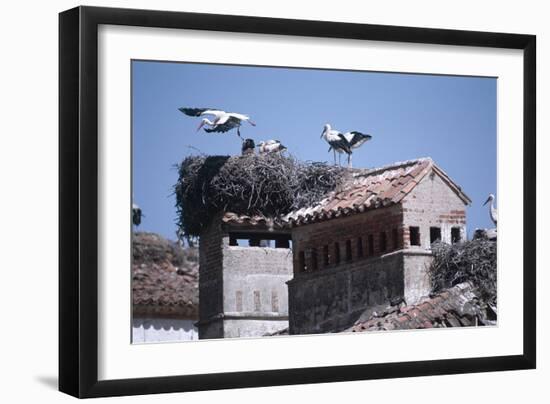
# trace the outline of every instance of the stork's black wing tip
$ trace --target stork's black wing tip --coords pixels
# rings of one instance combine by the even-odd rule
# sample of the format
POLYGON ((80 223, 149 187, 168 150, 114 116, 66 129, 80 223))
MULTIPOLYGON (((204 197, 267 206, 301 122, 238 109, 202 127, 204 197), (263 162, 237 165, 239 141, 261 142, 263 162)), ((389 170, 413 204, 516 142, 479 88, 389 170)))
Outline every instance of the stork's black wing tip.
POLYGON ((207 110, 206 108, 193 108, 182 107, 178 108, 178 110, 186 115, 195 117, 200 116, 201 113, 207 110))

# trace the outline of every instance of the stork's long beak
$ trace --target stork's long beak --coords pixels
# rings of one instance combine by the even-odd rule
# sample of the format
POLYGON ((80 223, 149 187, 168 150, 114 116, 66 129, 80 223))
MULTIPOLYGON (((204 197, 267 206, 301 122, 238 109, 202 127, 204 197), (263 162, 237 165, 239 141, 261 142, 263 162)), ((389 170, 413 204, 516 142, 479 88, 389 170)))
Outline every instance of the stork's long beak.
POLYGON ((248 120, 248 123, 253 126, 256 126, 256 123, 252 122, 254 121, 248 120))
POLYGON ((483 206, 484 206, 488 203, 490 202, 491 198, 490 197, 484 202, 483 206))
POLYGON ((201 130, 200 129, 204 126, 205 122, 203 121, 202 120, 197 128, 197 132, 201 130))

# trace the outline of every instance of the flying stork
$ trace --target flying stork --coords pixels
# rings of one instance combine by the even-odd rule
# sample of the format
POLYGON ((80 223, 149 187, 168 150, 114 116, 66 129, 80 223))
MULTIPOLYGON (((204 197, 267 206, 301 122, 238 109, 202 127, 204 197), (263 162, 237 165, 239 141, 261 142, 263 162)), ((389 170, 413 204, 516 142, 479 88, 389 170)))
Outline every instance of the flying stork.
POLYGON ((263 141, 258 144, 260 154, 264 154, 276 152, 281 152, 287 149, 279 140, 266 140, 268 141, 263 141))
POLYGON ((488 198, 483 205, 485 205, 490 202, 489 211, 490 217, 496 228, 497 224, 497 210, 494 205, 494 201, 495 197, 493 194, 490 194, 488 198))
POLYGON ((198 132, 204 125, 208 125, 211 127, 203 129, 208 133, 215 132, 224 133, 237 127, 237 135, 242 139, 240 132, 241 123, 246 121, 253 126, 257 125, 251 120, 249 116, 238 113, 230 112, 224 112, 226 111, 210 108, 188 108, 182 107, 178 110, 186 115, 194 117, 200 117, 209 115, 213 117, 212 121, 206 117, 202 119, 200 124, 197 129, 198 132))

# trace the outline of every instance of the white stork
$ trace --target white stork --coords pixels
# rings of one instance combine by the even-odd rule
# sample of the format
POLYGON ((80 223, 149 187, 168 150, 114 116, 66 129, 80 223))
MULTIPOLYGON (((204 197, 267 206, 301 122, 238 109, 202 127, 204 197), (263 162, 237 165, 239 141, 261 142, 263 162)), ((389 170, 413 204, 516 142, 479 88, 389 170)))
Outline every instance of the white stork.
POLYGON ((326 142, 330 145, 329 152, 332 148, 334 155, 334 164, 336 164, 336 152, 340 153, 339 154, 339 165, 340 163, 340 154, 344 153, 348 154, 348 166, 352 167, 351 166, 351 161, 350 157, 352 153, 351 146, 349 142, 344 135, 340 132, 331 128, 330 124, 325 124, 323 131, 321 134, 321 138, 324 138, 326 142))
POLYGON ((344 136, 350 145, 352 149, 355 149, 360 147, 366 142, 372 139, 372 136, 368 134, 364 134, 360 132, 356 131, 350 131, 352 132, 348 132, 344 133, 344 136))
POLYGON ((281 152, 287 149, 279 140, 266 140, 268 141, 263 141, 258 144, 260 154, 264 154, 276 152, 281 152))
POLYGON ((210 108, 188 108, 182 107, 178 109, 187 116, 197 117, 209 115, 213 117, 213 121, 207 118, 203 118, 197 129, 198 132, 204 125, 208 125, 211 127, 203 129, 208 133, 215 132, 224 133, 232 129, 237 128, 237 135, 242 139, 240 132, 241 123, 246 121, 253 126, 257 125, 251 120, 249 116, 232 112, 224 112, 226 111, 210 108))
POLYGON ((494 207, 494 202, 495 196, 492 194, 490 194, 488 198, 483 205, 485 205, 490 202, 489 212, 491 220, 492 220, 495 226, 497 226, 497 210, 495 206, 494 207))

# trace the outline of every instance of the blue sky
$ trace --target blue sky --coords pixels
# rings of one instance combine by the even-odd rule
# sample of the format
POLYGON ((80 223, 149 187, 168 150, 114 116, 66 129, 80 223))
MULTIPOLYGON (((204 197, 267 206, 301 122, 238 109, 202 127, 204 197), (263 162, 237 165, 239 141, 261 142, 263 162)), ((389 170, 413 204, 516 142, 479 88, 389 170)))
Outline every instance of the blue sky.
POLYGON ((473 201, 467 212, 469 235, 475 228, 492 227, 487 208, 481 206, 489 193, 496 193, 496 78, 488 78, 277 68, 138 61, 132 61, 133 185, 134 200, 142 209, 145 216, 139 229, 158 233, 175 240, 176 207, 172 189, 177 179, 177 170, 173 167, 186 156, 200 152, 211 154, 240 154, 241 143, 234 131, 223 134, 195 132, 200 120, 184 115, 177 109, 182 106, 215 108, 249 115, 258 126, 243 125, 241 135, 255 140, 278 139, 300 160, 333 162, 326 143, 319 138, 325 122, 342 131, 356 130, 373 135, 373 139, 353 154, 354 167, 372 168, 399 161, 429 156, 460 185, 473 201))

